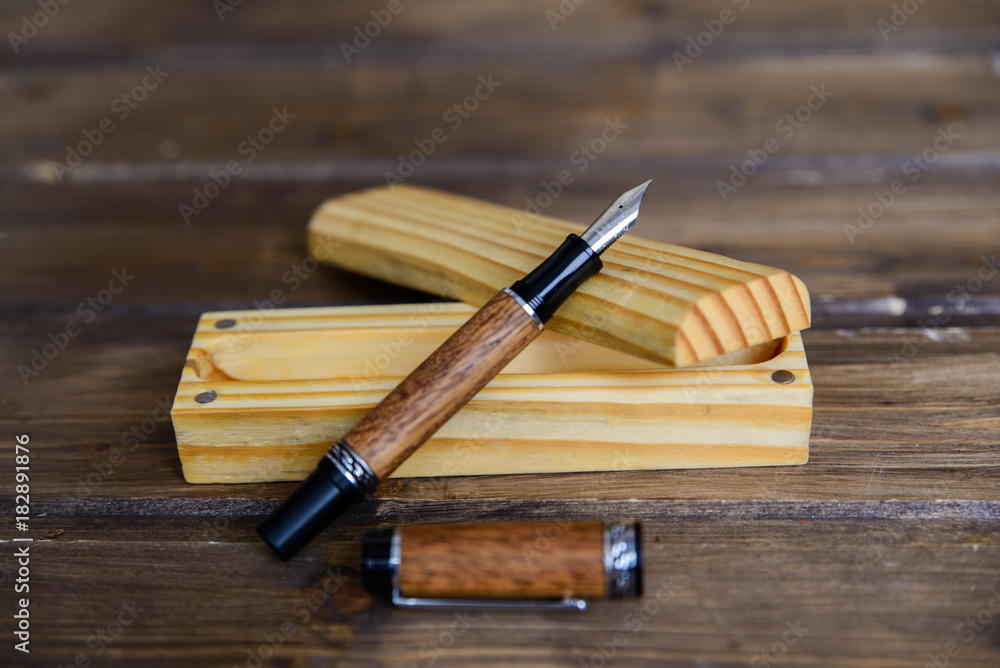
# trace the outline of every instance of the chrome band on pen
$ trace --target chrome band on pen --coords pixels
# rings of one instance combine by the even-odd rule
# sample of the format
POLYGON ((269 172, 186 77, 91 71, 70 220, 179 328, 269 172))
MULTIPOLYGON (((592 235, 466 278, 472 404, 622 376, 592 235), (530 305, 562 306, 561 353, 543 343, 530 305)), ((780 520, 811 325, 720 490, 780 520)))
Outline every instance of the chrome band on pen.
POLYGON ((608 598, 615 599, 633 597, 641 595, 641 578, 639 548, 640 540, 639 524, 619 522, 606 525, 604 531, 604 556, 608 598))
POLYGON ((366 462, 351 448, 345 442, 341 441, 331 446, 324 457, 333 463, 346 479, 350 482, 366 497, 370 496, 377 488, 380 483, 379 479, 372 471, 366 462))
POLYGON ((319 461, 316 468, 282 504, 278 506, 258 528, 258 533, 282 559, 290 558, 326 527, 333 518, 352 504, 362 501, 373 493, 380 482, 367 463, 344 441, 332 445, 319 461))
POLYGON ((524 310, 526 314, 530 316, 539 330, 543 330, 544 324, 537 314, 534 308, 519 295, 510 288, 503 288, 503 292, 512 298, 524 310))

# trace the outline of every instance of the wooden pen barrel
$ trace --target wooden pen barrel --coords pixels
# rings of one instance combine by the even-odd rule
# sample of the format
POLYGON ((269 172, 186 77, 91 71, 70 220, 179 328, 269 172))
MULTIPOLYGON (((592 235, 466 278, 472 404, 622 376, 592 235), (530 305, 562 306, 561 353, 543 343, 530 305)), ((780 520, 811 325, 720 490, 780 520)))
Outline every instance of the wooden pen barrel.
POLYGON ((365 585, 370 591, 397 598, 475 600, 512 599, 598 599, 637 596, 641 587, 638 526, 633 523, 579 522, 516 522, 418 525, 371 532, 365 538, 363 568, 365 585))
POLYGON ((541 325, 512 297, 501 291, 475 314, 343 437, 342 441, 361 457, 380 481, 387 477, 475 395, 526 346, 540 334, 541 325))

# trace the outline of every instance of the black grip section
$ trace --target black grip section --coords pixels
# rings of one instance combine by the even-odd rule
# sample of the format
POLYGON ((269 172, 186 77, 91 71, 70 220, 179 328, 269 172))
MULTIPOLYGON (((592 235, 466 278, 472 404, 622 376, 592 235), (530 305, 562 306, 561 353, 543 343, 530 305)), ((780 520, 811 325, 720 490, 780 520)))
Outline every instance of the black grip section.
POLYGON ((362 546, 362 584, 367 591, 386 600, 391 600, 395 584, 396 566, 391 563, 391 551, 394 529, 389 528, 369 531, 364 536, 362 546))
POLYGON ((542 322, 548 321, 563 302, 588 278, 601 270, 603 266, 601 259, 582 238, 572 233, 556 251, 526 276, 512 285, 510 289, 514 292, 531 307, 542 322))
POLYGON ((259 536, 283 559, 289 559, 323 530, 348 507, 362 500, 364 494, 325 456, 315 470, 257 529, 259 536))

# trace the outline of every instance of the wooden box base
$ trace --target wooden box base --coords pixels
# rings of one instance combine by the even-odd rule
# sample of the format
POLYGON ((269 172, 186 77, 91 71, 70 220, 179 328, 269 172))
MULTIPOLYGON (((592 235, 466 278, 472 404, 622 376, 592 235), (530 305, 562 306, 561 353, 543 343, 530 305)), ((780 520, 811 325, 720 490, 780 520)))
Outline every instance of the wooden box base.
MULTIPOLYGON (((798 333, 715 360, 712 366, 673 369, 547 330, 393 475, 399 477, 727 467, 801 464, 807 462, 813 389, 801 337, 798 333)), ((476 310, 467 304, 438 302, 427 304, 203 313, 191 346, 171 413, 185 478, 191 483, 254 482, 302 479, 311 472, 320 456, 476 310)))

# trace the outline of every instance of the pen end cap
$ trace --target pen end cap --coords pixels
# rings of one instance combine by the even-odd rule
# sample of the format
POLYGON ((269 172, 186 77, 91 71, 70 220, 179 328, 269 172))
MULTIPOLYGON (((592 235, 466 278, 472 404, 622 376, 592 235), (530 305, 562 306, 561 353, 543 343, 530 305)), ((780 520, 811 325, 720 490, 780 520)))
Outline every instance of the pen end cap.
POLYGON ((257 529, 258 534, 280 558, 287 560, 293 556, 322 531, 348 507, 362 499, 360 491, 331 464, 324 459, 317 468, 257 529))

